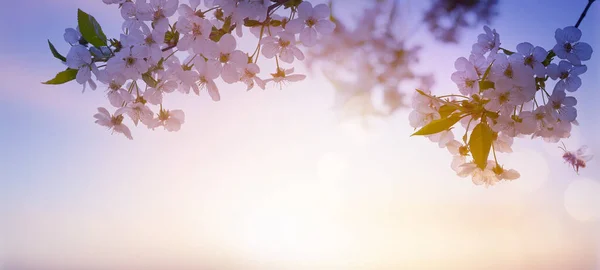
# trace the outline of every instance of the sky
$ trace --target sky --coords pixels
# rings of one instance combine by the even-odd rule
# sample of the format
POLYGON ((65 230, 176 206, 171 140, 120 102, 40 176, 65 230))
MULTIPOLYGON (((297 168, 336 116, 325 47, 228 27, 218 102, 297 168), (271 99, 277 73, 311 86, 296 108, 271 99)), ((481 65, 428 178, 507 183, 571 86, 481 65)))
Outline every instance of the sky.
MULTIPOLYGON (((333 110, 334 90, 318 71, 308 74, 308 80, 276 89, 246 91, 244 86, 220 84, 222 100, 214 103, 206 96, 169 95, 167 103, 186 112, 186 122, 178 133, 132 127, 132 142, 93 123, 96 107, 109 106, 102 88, 83 93, 76 83, 54 86, 41 85, 64 67, 50 55, 45 39, 50 39, 64 55, 69 47, 62 40, 63 29, 75 26, 77 7, 95 16, 109 36, 116 36, 120 30, 119 11, 98 1, 36 0, 9 2, 0 12, 0 116, 0 270, 94 269, 442 269, 600 269, 600 162, 595 158, 578 175, 562 161, 558 145, 522 139, 516 141, 513 153, 502 158, 507 166, 521 171, 521 179, 488 188, 473 185, 470 180, 456 177, 450 167, 451 155, 426 139, 410 137, 407 109, 388 118, 374 120, 368 130, 351 121, 339 122, 333 110)), ((550 48, 554 43, 554 30, 574 24, 587 1, 525 1, 499 0, 498 15, 489 26, 499 31, 503 47, 512 48, 524 41, 550 48)), ((457 91, 450 79, 456 57, 467 56, 482 26, 462 32, 459 44, 440 44, 422 27, 410 41, 424 46, 417 69, 435 74, 434 93, 448 93, 457 91)), ((573 149, 585 144, 597 152, 600 147, 599 108, 600 62, 593 54, 577 96, 580 125, 565 143, 573 149)), ((596 49, 599 42, 600 7, 595 3, 581 25, 583 40, 596 49)), ((402 29, 411 29, 423 8, 419 1, 401 1, 402 29)), ((351 2, 333 11, 349 19, 360 10, 351 2)))

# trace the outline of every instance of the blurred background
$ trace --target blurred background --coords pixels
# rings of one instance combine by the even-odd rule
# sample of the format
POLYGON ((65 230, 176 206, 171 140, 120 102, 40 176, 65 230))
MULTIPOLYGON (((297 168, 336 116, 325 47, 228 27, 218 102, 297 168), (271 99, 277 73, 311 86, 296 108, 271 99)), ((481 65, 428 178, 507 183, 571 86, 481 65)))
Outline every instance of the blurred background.
MULTIPOLYGON (((133 142, 113 134, 94 123, 93 115, 99 106, 108 106, 103 88, 81 94, 80 85, 45 86, 41 84, 63 68, 48 51, 46 39, 50 39, 62 53, 68 51, 62 37, 64 28, 75 27, 77 7, 95 16, 109 36, 118 36, 121 20, 118 10, 99 1, 35 0, 5 2, 0 10, 0 79, 0 269, 12 270, 79 269, 97 270, 146 269, 573 269, 600 269, 600 162, 595 158, 578 175, 562 160, 559 145, 521 139, 516 141, 513 154, 500 157, 508 168, 520 170, 522 178, 487 188, 473 185, 470 180, 457 177, 450 167, 451 155, 425 138, 409 138, 408 111, 401 99, 425 80, 434 93, 451 93, 457 90, 450 78, 457 57, 466 57, 486 21, 499 32, 503 47, 513 50, 520 41, 552 48, 555 29, 574 24, 588 1, 415 1, 381 2, 397 9, 391 32, 419 61, 408 61, 397 68, 417 74, 393 87, 372 85, 349 94, 337 83, 332 83, 330 62, 311 52, 316 65, 306 68, 296 63, 297 71, 309 75, 307 80, 280 88, 246 91, 244 86, 220 84, 221 102, 212 102, 205 93, 199 97, 174 94, 166 98, 171 109, 182 108, 186 114, 186 122, 178 133, 132 128, 133 142), (452 30, 457 15, 471 22, 452 30), (463 7, 458 9, 440 8, 450 2, 463 7), (390 107, 390 95, 398 105, 390 107), (358 106, 360 112, 347 114, 358 106)), ((571 150, 585 144, 598 153, 599 145, 600 62, 594 54, 577 94, 580 126, 565 143, 571 150)), ((333 13, 340 24, 354 28, 370 1, 333 1, 333 13)), ((598 49, 599 3, 594 4, 582 24, 583 40, 598 49)), ((254 46, 251 40, 241 46, 254 46)))

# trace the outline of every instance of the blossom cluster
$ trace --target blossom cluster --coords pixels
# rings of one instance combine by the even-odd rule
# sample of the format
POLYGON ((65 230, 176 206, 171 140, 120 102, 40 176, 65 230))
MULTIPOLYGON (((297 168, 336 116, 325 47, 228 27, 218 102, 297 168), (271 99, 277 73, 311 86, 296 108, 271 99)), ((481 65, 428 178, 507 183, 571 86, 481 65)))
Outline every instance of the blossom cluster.
POLYGON ((191 0, 181 3, 177 0, 101 0, 106 4, 118 6, 123 22, 119 39, 108 39, 93 16, 78 10, 78 27, 65 29, 64 39, 71 46, 66 56, 62 56, 49 41, 53 55, 67 65, 67 69, 45 84, 60 84, 74 80, 85 88, 97 89, 97 81, 106 87, 107 99, 114 108, 114 114, 105 108, 99 108, 95 117, 97 123, 132 140, 131 132, 124 121, 128 117, 136 126, 140 123, 152 129, 163 126, 168 131, 178 131, 186 118, 183 111, 163 108, 163 101, 165 96, 176 91, 186 94, 194 93, 198 95, 205 90, 214 102, 220 100, 218 83, 223 82, 227 84, 244 83, 248 91, 256 87, 264 89, 268 83, 280 84, 304 79, 305 75, 295 73, 291 64, 306 59, 300 46, 309 47, 314 46, 322 36, 332 33, 336 25, 330 19, 329 5, 321 4, 314 6, 308 1, 292 0, 191 0), (261 69, 257 63, 260 55, 275 62, 276 68, 267 79, 261 75, 261 69), (253 52, 240 50, 239 41, 248 31, 257 42, 253 52))
POLYGON ((461 57, 455 61, 456 72, 452 74, 451 79, 457 86, 460 93, 440 96, 434 96, 428 91, 417 90, 412 101, 412 109, 409 117, 410 125, 415 128, 421 128, 413 135, 423 135, 447 149, 453 156, 451 167, 462 177, 470 176, 475 184, 492 185, 502 180, 513 180, 519 177, 519 173, 513 169, 506 169, 497 161, 496 152, 511 152, 514 138, 520 137, 541 138, 545 141, 555 143, 570 136, 572 126, 577 124, 577 99, 570 94, 581 88, 582 82, 579 76, 587 71, 587 67, 583 63, 591 58, 592 50, 590 45, 580 41, 582 34, 578 28, 571 26, 556 30, 555 35, 556 44, 549 50, 526 42, 518 44, 514 52, 501 47, 500 34, 486 26, 483 34, 479 35, 468 58, 461 57), (464 134, 458 133, 454 127, 458 122, 464 130, 464 134), (487 160, 491 151, 494 160, 487 160), (455 134, 463 135, 457 139, 455 134))
POLYGON ((336 91, 336 102, 343 117, 368 116, 384 116, 389 115, 406 106, 404 99, 405 94, 399 86, 405 82, 415 83, 426 89, 433 84, 432 75, 420 75, 411 68, 418 62, 419 46, 410 46, 404 43, 405 37, 400 37, 394 32, 396 1, 376 1, 362 12, 358 19, 344 22, 341 18, 332 18, 336 25, 335 31, 330 35, 326 37, 317 45, 308 50, 306 63, 310 69, 318 68, 322 70, 326 78, 331 81, 336 91), (374 93, 381 94, 385 108, 378 108, 373 100, 374 93))

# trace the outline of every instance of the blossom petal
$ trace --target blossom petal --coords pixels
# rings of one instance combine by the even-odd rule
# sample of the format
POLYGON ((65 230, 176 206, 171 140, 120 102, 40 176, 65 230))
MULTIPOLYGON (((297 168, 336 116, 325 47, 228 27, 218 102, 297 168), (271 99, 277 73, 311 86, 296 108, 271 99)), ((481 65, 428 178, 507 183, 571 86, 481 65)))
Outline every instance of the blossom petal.
POLYGON ((581 37, 582 33, 579 29, 573 26, 569 26, 564 28, 562 33, 563 35, 563 37, 566 42, 573 43, 579 41, 581 37))
POLYGON ((219 101, 220 99, 220 94, 216 85, 214 81, 209 81, 207 84, 207 88, 209 95, 213 101, 219 101))
POLYGON ((305 26, 306 26, 305 21, 299 18, 297 18, 288 22, 285 26, 285 30, 293 34, 295 34, 300 33, 305 26))
POLYGON ((313 17, 317 19, 322 19, 329 18, 330 14, 330 9, 328 5, 326 4, 317 4, 313 9, 313 17))
POLYGON ((576 76, 570 76, 569 78, 565 79, 565 89, 570 92, 574 92, 575 91, 581 86, 582 82, 580 78, 576 76))
POLYGON ((534 48, 532 44, 528 42, 524 42, 519 44, 518 44, 516 48, 517 48, 517 52, 523 55, 528 55, 533 49, 534 48))
POLYGON ((316 44, 317 40, 317 33, 315 29, 311 28, 304 28, 300 33, 300 39, 303 44, 308 47, 314 46, 316 44))
POLYGON ((307 19, 312 16, 313 16, 313 7, 311 3, 307 1, 303 1, 298 7, 298 18, 303 19, 307 19))
POLYGON ((592 47, 588 44, 583 42, 579 42, 573 46, 573 52, 578 56, 580 60, 585 61, 590 60, 593 51, 592 47))
POLYGON ((220 52, 223 53, 231 53, 236 47, 236 41, 234 37, 230 34, 226 34, 222 36, 218 44, 220 52))
POLYGON ((334 23, 329 20, 327 20, 323 19, 325 20, 320 20, 316 23, 315 27, 318 32, 323 35, 327 35, 331 34, 334 30, 336 26, 334 23))

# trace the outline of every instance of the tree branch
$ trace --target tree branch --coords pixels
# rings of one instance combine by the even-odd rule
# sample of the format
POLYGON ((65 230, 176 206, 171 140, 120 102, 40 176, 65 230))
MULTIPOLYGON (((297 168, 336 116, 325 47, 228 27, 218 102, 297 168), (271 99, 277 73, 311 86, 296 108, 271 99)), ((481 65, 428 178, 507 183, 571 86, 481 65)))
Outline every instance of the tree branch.
POLYGON ((578 20, 575 25, 575 26, 577 29, 584 18, 586 16, 587 12, 592 4, 595 0, 588 0, 588 2, 585 8, 581 14, 578 20))

